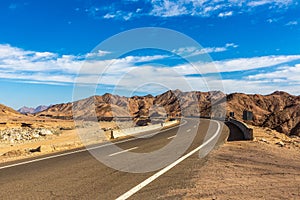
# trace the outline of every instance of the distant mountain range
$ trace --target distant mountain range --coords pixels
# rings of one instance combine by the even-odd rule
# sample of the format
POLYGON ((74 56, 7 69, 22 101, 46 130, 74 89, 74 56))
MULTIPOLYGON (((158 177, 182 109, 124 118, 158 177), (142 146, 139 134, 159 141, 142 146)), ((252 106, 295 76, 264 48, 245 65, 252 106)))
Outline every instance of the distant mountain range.
POLYGON ((96 117, 100 120, 111 120, 114 116, 123 117, 130 117, 136 120, 143 118, 162 116, 176 117, 177 116, 193 116, 212 117, 229 116, 230 112, 234 112, 234 117, 242 121, 243 112, 245 110, 253 112, 253 120, 246 122, 257 126, 268 127, 288 135, 296 135, 300 136, 300 96, 291 95, 285 92, 277 91, 271 94, 267 95, 235 93, 229 94, 225 94, 219 91, 205 92, 182 92, 179 90, 172 91, 170 90, 160 95, 154 96, 150 95, 144 96, 123 97, 118 95, 106 94, 102 96, 95 96, 71 103, 67 103, 54 105, 43 111, 36 114, 38 116, 65 119, 72 119, 74 115, 79 119, 85 119, 94 118, 93 113, 96 113, 96 117))
POLYGON ((17 110, 19 113, 26 114, 35 114, 43 111, 49 108, 49 106, 41 105, 35 108, 23 106, 23 107, 17 110))
POLYGON ((114 116, 121 117, 129 117, 133 119, 137 122, 142 119, 146 119, 165 116, 171 117, 184 116, 218 117, 223 116, 228 117, 232 111, 236 119, 241 120, 245 110, 253 112, 253 120, 246 122, 253 125, 270 128, 288 135, 296 135, 300 136, 300 96, 291 95, 285 92, 277 91, 269 95, 249 94, 238 93, 226 94, 218 91, 206 92, 183 92, 179 90, 169 91, 156 96, 149 95, 143 96, 124 97, 110 94, 105 94, 101 96, 94 96, 71 103, 66 103, 49 106, 40 106, 36 108, 28 108, 24 107, 18 110, 19 112, 0 104, 0 116, 17 116, 21 113, 34 113, 34 117, 42 117, 60 119, 73 119, 75 115, 77 119, 83 119, 88 120, 95 117, 99 120, 112 120, 114 116))

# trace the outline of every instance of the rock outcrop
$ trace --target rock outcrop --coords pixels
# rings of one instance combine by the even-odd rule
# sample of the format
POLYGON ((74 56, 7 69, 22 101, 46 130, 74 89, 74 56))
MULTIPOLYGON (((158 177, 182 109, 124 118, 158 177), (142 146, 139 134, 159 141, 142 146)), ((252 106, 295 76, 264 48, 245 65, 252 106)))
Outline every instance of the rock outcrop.
POLYGON ((248 110, 253 112, 253 121, 247 122, 257 126, 268 127, 282 133, 289 135, 300 135, 300 96, 294 96, 284 92, 277 91, 268 95, 249 95, 238 93, 227 95, 227 108, 228 112, 234 112, 237 119, 242 119, 242 114, 244 110, 248 110))
POLYGON ((36 139, 42 138, 46 136, 53 135, 54 132, 55 134, 55 130, 51 130, 42 128, 10 128, 8 129, 0 130, 0 141, 8 142, 12 144, 31 140, 36 139))

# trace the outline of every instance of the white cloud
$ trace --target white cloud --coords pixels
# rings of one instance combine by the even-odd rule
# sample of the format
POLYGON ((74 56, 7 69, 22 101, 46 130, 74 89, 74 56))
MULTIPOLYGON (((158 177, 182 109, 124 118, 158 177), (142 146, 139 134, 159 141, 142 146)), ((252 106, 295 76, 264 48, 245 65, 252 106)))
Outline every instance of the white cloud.
POLYGON ((224 18, 222 17, 228 17, 233 15, 233 11, 229 11, 225 12, 219 13, 218 17, 224 18))
MULTIPOLYGON (((136 88, 147 83, 153 83, 166 86, 172 89, 191 90, 191 88, 195 90, 222 90, 223 86, 226 92, 266 93, 270 93, 279 89, 294 93, 298 90, 299 94, 299 87, 294 88, 292 89, 285 85, 282 85, 281 78, 277 77, 272 83, 270 80, 261 80, 257 78, 241 77, 239 79, 227 79, 221 80, 218 74, 204 78, 197 76, 187 76, 185 75, 198 74, 206 75, 206 73, 219 72, 217 71, 226 72, 230 72, 243 70, 254 69, 271 66, 300 59, 300 55, 298 56, 271 56, 251 58, 234 59, 225 61, 219 61, 215 63, 195 63, 187 64, 165 68, 167 67, 147 66, 137 67, 131 66, 124 68, 120 65, 113 66, 108 70, 106 75, 102 78, 101 83, 105 84, 115 85, 119 88, 125 88, 129 90, 136 90, 136 88), (123 72, 119 70, 123 68, 123 72), (258 87, 260 91, 256 91, 258 87)), ((282 70, 289 70, 294 74, 290 80, 295 80, 299 77, 299 73, 297 74, 294 69, 282 68, 282 70)), ((290 76, 290 74, 278 72, 283 77, 290 76)), ((155 89, 151 90, 148 88, 150 92, 157 92, 155 89)))
POLYGON ((269 23, 273 23, 278 21, 275 19, 267 19, 268 24, 269 23))
POLYGON ((35 52, 35 57, 38 58, 50 58, 57 57, 57 54, 49 52, 35 52))
POLYGON ((205 74, 217 73, 226 72, 233 72, 249 70, 257 70, 257 69, 270 67, 278 65, 283 65, 293 61, 300 60, 300 55, 296 55, 292 56, 266 56, 262 57, 244 58, 240 58, 210 62, 201 62, 201 61, 188 64, 184 64, 178 65, 172 68, 181 74, 181 75, 200 74, 204 75, 205 74))
MULTIPOLYGON (((267 81, 251 80, 239 80, 225 79, 227 80, 222 80, 222 84, 225 93, 233 93, 238 92, 252 94, 269 94, 277 90, 285 91, 290 93, 292 94, 299 95, 300 88, 299 84, 298 86, 284 85, 277 83, 273 83, 273 84, 267 81)), ((216 90, 219 88, 215 88, 216 90)))
POLYGON ((293 2, 293 0, 258 0, 254 1, 249 1, 247 5, 250 7, 256 7, 266 5, 271 5, 272 7, 276 6, 277 7, 283 7, 291 5, 293 2))
POLYGON ((291 61, 295 59, 299 59, 300 57, 300 56, 264 56, 264 57, 244 58, 230 60, 224 61, 219 61, 215 62, 219 70, 227 72, 230 71, 239 71, 253 69, 259 68, 276 65, 285 62, 291 61))
POLYGON ((185 47, 173 50, 172 52, 181 56, 188 57, 190 57, 205 54, 215 53, 222 52, 229 50, 229 48, 236 48, 239 46, 233 43, 228 43, 223 47, 208 47, 200 49, 195 47, 185 47))
POLYGON ((102 57, 112 53, 113 52, 108 51, 98 50, 99 51, 88 53, 87 53, 85 57, 87 58, 98 57, 102 57))
POLYGON ((227 48, 230 47, 237 48, 239 46, 233 43, 228 43, 224 46, 227 48))
POLYGON ((115 19, 128 21, 129 20, 133 17, 135 16, 133 12, 126 12, 121 10, 117 10, 119 11, 107 13, 102 17, 105 19, 115 19))
POLYGON ((146 4, 143 8, 137 7, 141 5, 139 5, 139 1, 122 1, 119 5, 114 4, 100 8, 92 6, 88 9, 86 11, 89 15, 97 19, 100 18, 108 19, 123 20, 127 21, 137 17, 151 16, 162 17, 173 17, 187 15, 187 16, 210 17, 229 17, 235 14, 248 13, 255 12, 257 7, 265 6, 270 11, 278 12, 278 9, 282 9, 285 10, 291 6, 298 4, 295 0, 224 0, 147 0, 143 2, 146 4))
POLYGON ((288 26, 294 26, 298 25, 298 21, 290 21, 285 25, 288 26))
MULTIPOLYGON (((208 90, 221 89, 223 83, 227 91, 254 92, 260 87, 259 93, 268 92, 278 89, 283 89, 290 92, 300 92, 299 87, 294 85, 300 85, 300 63, 293 66, 288 66, 289 62, 300 60, 300 55, 294 55, 268 56, 248 58, 239 58, 227 60, 216 61, 212 63, 204 63, 200 61, 194 63, 175 66, 164 66, 146 65, 138 66, 137 64, 143 62, 147 62, 164 59, 169 57, 165 55, 141 56, 129 56, 122 58, 106 60, 92 59, 85 61, 82 56, 68 55, 59 55, 49 52, 42 52, 28 51, 8 45, 0 45, 0 78, 45 84, 72 84, 76 81, 81 84, 93 84, 97 83, 101 74, 102 74, 100 81, 101 85, 111 85, 126 89, 135 89, 144 84, 150 83, 157 86, 152 86, 154 94, 163 85, 172 89, 190 90, 191 88, 197 90, 208 90), (217 77, 217 72, 231 72, 249 70, 273 66, 278 65, 284 66, 272 72, 263 73, 257 71, 258 74, 246 77, 241 77, 239 80, 227 79, 220 82, 217 77), (198 74, 204 75, 208 73, 216 73, 216 76, 209 76, 205 78, 185 75, 198 74), (78 71, 81 74, 77 75, 78 71)), ((185 54, 189 55, 199 53, 199 50, 192 48, 182 48, 175 51, 179 54, 185 54)), ((235 48, 238 46, 232 43, 228 43, 224 47, 206 48, 206 52, 210 50, 216 52, 229 48, 235 48)), ((110 53, 102 50, 98 51, 101 56, 110 53)))
POLYGON ((270 3, 272 1, 265 0, 261 0, 259 1, 250 1, 247 5, 251 7, 255 7, 265 5, 270 3))
POLYGON ((153 8, 150 14, 150 15, 166 17, 170 17, 182 15, 188 14, 188 11, 185 6, 183 6, 181 1, 173 1, 165 0, 163 1, 152 1, 153 3, 153 8))
POLYGON ((102 17, 105 19, 111 19, 116 17, 116 15, 109 13, 106 14, 102 17))
POLYGON ((286 66, 279 68, 275 71, 271 72, 262 73, 254 75, 248 77, 250 81, 251 80, 267 80, 271 82, 275 81, 276 82, 283 82, 291 84, 296 84, 294 83, 300 84, 300 78, 299 80, 300 74, 300 64, 296 64, 295 66, 286 66))
POLYGON ((205 54, 211 53, 222 52, 228 50, 224 47, 211 47, 199 49, 195 47, 183 47, 185 48, 180 48, 172 51, 172 52, 181 56, 190 57, 205 54))
POLYGON ((47 82, 63 82, 72 83, 78 72, 79 72, 84 76, 91 76, 95 74, 103 72, 106 68, 110 67, 110 72, 117 75, 123 72, 124 73, 132 68, 136 63, 145 62, 166 58, 166 55, 142 56, 128 56, 123 58, 107 60, 99 60, 99 57, 101 57, 111 53, 112 52, 101 50, 81 56, 69 55, 62 55, 60 56, 54 53, 48 52, 42 52, 28 51, 8 45, 0 45, 0 78, 13 79, 47 82), (84 60, 87 56, 89 60, 84 60))
POLYGON ((186 15, 206 17, 214 16, 223 17, 228 17, 233 15, 234 11, 238 13, 243 13, 252 12, 255 7, 267 5, 270 10, 276 10, 279 8, 285 8, 297 3, 292 0, 258 0, 254 1, 244 0, 229 0, 225 1, 213 0, 215 1, 207 0, 200 0, 202 1, 196 0, 152 0, 151 3, 153 8, 149 15, 152 15, 162 17, 171 17, 175 16, 186 15))
POLYGON ((126 21, 130 20, 134 15, 132 12, 130 12, 128 13, 124 15, 123 14, 123 19, 126 21))

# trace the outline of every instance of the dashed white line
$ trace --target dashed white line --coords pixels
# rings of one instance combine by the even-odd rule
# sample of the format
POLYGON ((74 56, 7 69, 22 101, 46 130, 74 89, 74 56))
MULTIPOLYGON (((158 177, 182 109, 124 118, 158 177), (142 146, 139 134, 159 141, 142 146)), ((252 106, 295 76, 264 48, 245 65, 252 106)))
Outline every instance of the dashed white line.
POLYGON ((108 155, 108 156, 112 157, 110 156, 113 156, 127 152, 138 148, 139 147, 135 147, 121 151, 108 155))
POLYGON ((189 129, 185 132, 190 132, 192 130, 190 129, 189 129))
POLYGON ((218 126, 217 130, 213 136, 201 145, 187 154, 183 156, 168 166, 159 171, 145 180, 116 199, 117 200, 125 200, 127 199, 140 190, 149 184, 162 175, 180 163, 184 160, 200 150, 205 146, 208 144, 217 137, 221 127, 219 122, 217 121, 213 121, 215 122, 219 125, 218 126))
POLYGON ((176 135, 172 136, 171 136, 167 138, 168 140, 176 137, 176 135))

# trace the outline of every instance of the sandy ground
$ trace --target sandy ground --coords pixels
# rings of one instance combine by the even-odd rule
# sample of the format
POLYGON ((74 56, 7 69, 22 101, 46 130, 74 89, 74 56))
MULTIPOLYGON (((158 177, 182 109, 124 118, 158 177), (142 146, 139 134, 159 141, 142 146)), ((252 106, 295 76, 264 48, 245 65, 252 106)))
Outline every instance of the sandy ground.
POLYGON ((180 189, 176 189, 172 190, 161 199, 172 199, 180 194, 184 194, 180 199, 247 199, 300 199, 300 159, 299 138, 290 138, 274 131, 262 128, 254 127, 254 131, 255 141, 241 141, 229 142, 218 149, 213 151, 208 157, 206 162, 203 167, 195 167, 191 177, 192 188, 180 189), (275 143, 280 141, 285 142, 284 146, 275 143))
MULTIPOLYGON (((124 128, 128 128, 133 126, 133 123, 124 121, 120 122, 108 122, 92 123, 88 122, 84 124, 78 123, 75 125, 73 121, 54 120, 44 122, 30 121, 34 127, 43 127, 47 128, 62 127, 63 129, 59 135, 52 135, 29 141, 18 143, 12 144, 8 142, 0 142, 0 163, 1 163, 39 156, 53 153, 63 151, 79 148, 89 145, 101 143, 110 140, 110 133, 109 129, 124 128), (40 151, 34 152, 28 152, 31 150, 39 148, 40 146, 40 151), (106 129, 109 131, 104 131, 100 129, 106 129)), ((9 123, 7 127, 2 127, 2 129, 7 128, 19 127, 22 121, 15 121, 15 123, 9 123)))

